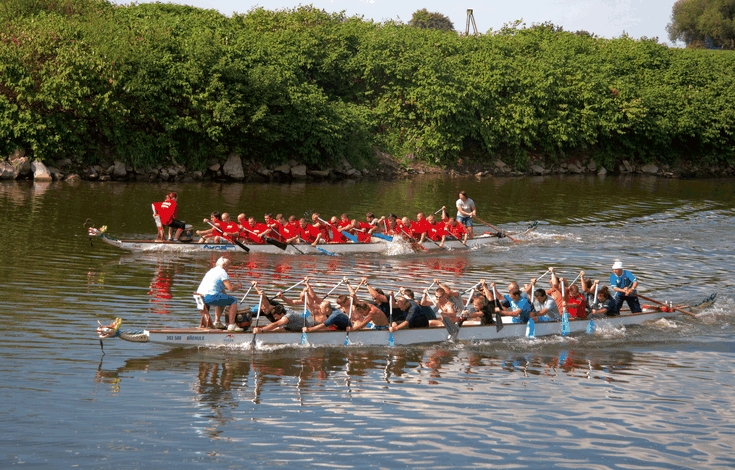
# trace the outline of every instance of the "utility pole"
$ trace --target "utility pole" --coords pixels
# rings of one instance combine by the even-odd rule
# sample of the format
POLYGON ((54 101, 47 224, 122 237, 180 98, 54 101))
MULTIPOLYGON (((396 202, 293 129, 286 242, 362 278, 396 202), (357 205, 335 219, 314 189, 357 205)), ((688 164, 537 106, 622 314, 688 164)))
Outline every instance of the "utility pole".
POLYGON ((472 26, 474 36, 478 34, 478 32, 473 13, 473 9, 467 9, 467 15, 466 24, 465 35, 469 35, 470 31, 470 26, 472 26))

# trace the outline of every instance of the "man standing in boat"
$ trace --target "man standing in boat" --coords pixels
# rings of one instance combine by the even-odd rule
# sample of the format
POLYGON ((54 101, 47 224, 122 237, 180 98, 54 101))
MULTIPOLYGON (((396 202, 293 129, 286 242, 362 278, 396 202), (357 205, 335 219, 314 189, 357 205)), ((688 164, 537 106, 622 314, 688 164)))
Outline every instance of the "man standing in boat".
POLYGON ((215 306, 215 320, 214 327, 218 329, 226 329, 220 320, 225 307, 228 307, 228 323, 227 330, 230 331, 240 332, 244 330, 236 325, 237 307, 237 301, 234 297, 227 294, 227 291, 233 292, 242 287, 242 283, 238 282, 234 285, 230 280, 227 270, 230 265, 230 260, 221 256, 216 262, 216 266, 207 272, 201 282, 196 292, 202 295, 203 302, 208 306, 215 306))
POLYGON ((616 310, 619 312, 623 302, 626 302, 630 309, 631 313, 638 313, 642 311, 637 295, 636 289, 639 283, 634 275, 629 271, 623 269, 622 261, 616 260, 611 268, 613 272, 610 277, 610 284, 615 293, 615 300, 617 304, 616 310))
POLYGON ((474 237, 472 217, 476 215, 476 207, 474 202, 472 199, 468 198, 466 193, 463 189, 459 194, 459 198, 456 202, 457 212, 456 220, 461 224, 465 226, 469 234, 469 239, 474 237))

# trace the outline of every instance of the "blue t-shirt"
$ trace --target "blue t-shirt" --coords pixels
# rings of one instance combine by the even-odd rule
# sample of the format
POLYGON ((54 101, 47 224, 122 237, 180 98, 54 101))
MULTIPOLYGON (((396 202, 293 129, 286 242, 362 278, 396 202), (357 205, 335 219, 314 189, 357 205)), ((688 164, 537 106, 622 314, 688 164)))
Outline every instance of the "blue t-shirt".
MULTIPOLYGON (((610 279, 610 283, 613 288, 619 288, 623 289, 629 287, 638 280, 636 278, 629 270, 623 270, 622 275, 618 276, 614 273, 611 274, 610 279)), ((616 292, 616 296, 620 297, 625 295, 620 292, 616 292)))
POLYGON ((408 321, 409 325, 409 328, 427 327, 429 323, 423 310, 416 302, 410 300, 410 308, 404 313, 406 314, 405 321, 408 321))
POLYGON ((508 294, 504 296, 509 305, 509 307, 512 311, 520 309, 522 311, 518 317, 514 316, 511 323, 527 323, 530 317, 530 313, 532 310, 532 306, 526 298, 522 296, 518 301, 514 301, 508 294))
POLYGON ((335 326, 338 330, 345 331, 348 326, 351 326, 349 318, 345 313, 340 310, 332 308, 332 312, 328 318, 324 323, 325 327, 335 326))

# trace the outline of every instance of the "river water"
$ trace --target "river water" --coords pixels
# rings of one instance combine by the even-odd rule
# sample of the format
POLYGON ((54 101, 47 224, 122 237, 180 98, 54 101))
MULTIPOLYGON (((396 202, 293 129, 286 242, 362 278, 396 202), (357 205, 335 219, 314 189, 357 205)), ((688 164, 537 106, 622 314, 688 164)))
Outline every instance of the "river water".
POLYGON ((0 335, 0 466, 26 468, 260 468, 264 467, 387 468, 735 468, 735 344, 733 334, 735 259, 735 180, 671 180, 641 177, 442 178, 290 185, 150 184, 84 183, 80 185, 0 183, 0 335), (551 266, 571 278, 582 268, 593 277, 607 280, 613 259, 621 259, 641 280, 641 291, 657 299, 692 304, 717 291, 718 301, 695 318, 681 316, 638 327, 600 330, 594 335, 416 347, 374 348, 283 347, 252 350, 214 349, 191 350, 107 340, 104 356, 94 332, 97 323, 123 317, 125 328, 195 325, 199 318, 190 295, 216 256, 128 254, 87 238, 83 224, 88 217, 120 238, 154 234, 149 205, 171 189, 180 192, 180 218, 196 222, 214 210, 261 215, 266 212, 341 214, 362 218, 366 212, 408 214, 451 206, 462 188, 476 201, 482 218, 507 230, 522 230, 537 219, 539 228, 519 244, 506 240, 488 248, 433 253, 344 257, 232 254, 235 274, 245 282, 256 278, 272 292, 312 274, 321 290, 343 276, 370 276, 372 284, 387 288, 428 286, 435 276, 461 289, 483 278, 505 285, 510 280, 526 282, 551 266))

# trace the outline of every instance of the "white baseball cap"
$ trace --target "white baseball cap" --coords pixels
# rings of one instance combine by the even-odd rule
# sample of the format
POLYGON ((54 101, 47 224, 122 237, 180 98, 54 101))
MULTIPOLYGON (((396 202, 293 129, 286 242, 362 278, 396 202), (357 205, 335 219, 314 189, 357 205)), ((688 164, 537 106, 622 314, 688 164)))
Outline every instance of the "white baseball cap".
POLYGON ((612 270, 623 269, 623 265, 621 261, 617 260, 613 263, 612 270))

